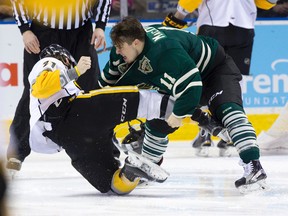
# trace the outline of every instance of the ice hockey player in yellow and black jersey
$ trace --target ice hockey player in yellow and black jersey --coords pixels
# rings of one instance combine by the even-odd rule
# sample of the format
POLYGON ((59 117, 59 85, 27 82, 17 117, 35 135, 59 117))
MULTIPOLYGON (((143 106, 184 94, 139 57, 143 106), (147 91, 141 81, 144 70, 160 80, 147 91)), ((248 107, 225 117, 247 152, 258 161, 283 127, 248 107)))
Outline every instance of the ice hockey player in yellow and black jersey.
POLYGON ((41 60, 36 63, 29 76, 30 90, 30 136, 29 140, 32 151, 49 154, 56 153, 64 149, 71 160, 72 166, 92 185, 102 193, 112 192, 118 194, 126 194, 131 192, 137 185, 141 177, 152 181, 163 182, 168 177, 166 172, 161 172, 162 168, 152 162, 155 171, 143 170, 139 168, 144 163, 149 166, 146 162, 131 156, 127 157, 123 168, 119 168, 118 160, 115 159, 115 153, 113 150, 113 130, 116 125, 138 118, 146 118, 151 121, 155 118, 159 119, 167 117, 171 112, 169 108, 174 102, 167 96, 147 90, 138 90, 138 88, 133 86, 128 86, 114 87, 90 91, 89 93, 84 93, 78 84, 77 79, 85 73, 91 66, 91 58, 82 56, 77 64, 73 58, 67 50, 57 44, 53 44, 43 50, 40 55, 41 60))

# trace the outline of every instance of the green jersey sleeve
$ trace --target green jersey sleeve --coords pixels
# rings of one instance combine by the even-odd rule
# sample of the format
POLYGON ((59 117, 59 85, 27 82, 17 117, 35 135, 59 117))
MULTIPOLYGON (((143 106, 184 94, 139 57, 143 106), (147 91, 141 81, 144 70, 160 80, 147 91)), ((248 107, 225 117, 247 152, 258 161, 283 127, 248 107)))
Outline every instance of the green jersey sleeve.
MULTIPOLYGON (((178 117, 188 117, 192 115, 195 109, 199 104, 202 92, 202 83, 200 73, 195 63, 188 54, 184 50, 180 48, 179 49, 171 49, 162 54, 159 60, 161 66, 159 67, 159 71, 163 71, 162 72, 158 79, 158 87, 174 97, 176 99, 175 104, 173 110, 173 114, 178 117)), ((157 82, 156 77, 155 84, 157 82)))
POLYGON ((99 83, 101 87, 109 86, 113 86, 122 75, 121 71, 118 68, 119 65, 124 64, 123 62, 123 58, 119 55, 116 54, 116 50, 115 47, 113 47, 110 53, 109 61, 106 64, 103 70, 100 75, 98 82, 99 83))

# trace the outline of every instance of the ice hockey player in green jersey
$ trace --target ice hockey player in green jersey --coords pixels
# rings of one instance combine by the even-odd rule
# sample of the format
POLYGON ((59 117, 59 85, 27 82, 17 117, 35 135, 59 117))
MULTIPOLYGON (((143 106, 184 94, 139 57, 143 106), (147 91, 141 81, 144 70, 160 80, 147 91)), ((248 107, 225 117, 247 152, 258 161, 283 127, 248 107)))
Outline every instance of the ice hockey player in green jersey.
POLYGON ((172 113, 165 123, 146 124, 146 127, 142 150, 143 155, 157 163, 161 160, 168 144, 167 135, 176 128, 181 126, 183 118, 192 116, 197 107, 207 105, 212 116, 226 128, 239 154, 244 171, 244 175, 235 182, 235 186, 242 192, 248 191, 252 188, 261 189, 265 188, 266 174, 259 161, 260 154, 256 139, 255 130, 245 114, 242 101, 240 84, 241 74, 231 57, 225 53, 223 47, 214 39, 202 36, 197 36, 190 32, 184 30, 158 25, 152 25, 144 28, 137 18, 125 17, 111 29, 110 35, 113 45, 109 60, 104 69, 99 80, 100 86, 131 85, 139 85, 144 84, 175 97, 175 102, 172 113))

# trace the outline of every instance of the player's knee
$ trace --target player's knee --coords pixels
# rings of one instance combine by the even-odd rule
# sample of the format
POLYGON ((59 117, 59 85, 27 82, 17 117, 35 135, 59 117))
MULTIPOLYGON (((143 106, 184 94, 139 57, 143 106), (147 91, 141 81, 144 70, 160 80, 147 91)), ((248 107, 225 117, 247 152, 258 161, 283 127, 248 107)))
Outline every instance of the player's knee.
POLYGON ((123 195, 128 194, 135 189, 139 182, 139 179, 136 180, 132 182, 129 180, 123 175, 120 176, 120 173, 121 169, 119 169, 114 173, 111 184, 111 188, 113 192, 119 195, 123 195))

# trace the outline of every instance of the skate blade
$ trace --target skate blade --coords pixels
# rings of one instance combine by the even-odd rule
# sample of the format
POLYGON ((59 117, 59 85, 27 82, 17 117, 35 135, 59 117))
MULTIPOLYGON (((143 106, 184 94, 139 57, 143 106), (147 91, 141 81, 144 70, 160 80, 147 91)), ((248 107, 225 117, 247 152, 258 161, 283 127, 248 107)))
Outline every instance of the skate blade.
POLYGON ((241 194, 248 194, 258 192, 269 191, 270 189, 269 185, 266 182, 264 178, 263 180, 261 180, 253 184, 245 185, 239 187, 238 189, 241 194))
POLYGON ((197 147, 196 152, 195 154, 200 157, 208 157, 209 155, 209 148, 211 147, 200 147, 202 148, 198 148, 197 147))
POLYGON ((232 148, 234 147, 228 147, 224 148, 219 148, 219 156, 222 157, 230 157, 232 154, 232 148))
POLYGON ((154 182, 152 182, 145 179, 141 179, 138 184, 137 187, 138 188, 145 188, 154 184, 156 183, 154 182))

